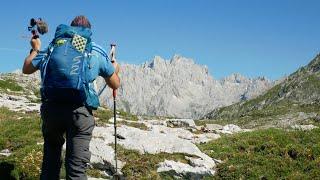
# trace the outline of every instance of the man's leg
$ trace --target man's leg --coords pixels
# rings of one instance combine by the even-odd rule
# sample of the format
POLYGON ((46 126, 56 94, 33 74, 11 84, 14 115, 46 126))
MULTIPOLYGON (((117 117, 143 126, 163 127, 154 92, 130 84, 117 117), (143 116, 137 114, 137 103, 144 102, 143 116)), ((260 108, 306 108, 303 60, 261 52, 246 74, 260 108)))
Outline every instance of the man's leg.
POLYGON ((86 107, 80 107, 74 111, 72 121, 68 123, 67 130, 67 139, 66 160, 65 158, 67 180, 72 179, 82 180, 86 180, 87 178, 85 171, 90 160, 89 144, 92 136, 92 132, 95 124, 94 119, 91 112, 90 113, 86 107))
POLYGON ((53 109, 50 107, 46 106, 41 108, 42 128, 43 138, 44 136, 43 158, 41 174, 40 179, 45 180, 57 180, 59 179, 61 164, 62 164, 61 157, 62 146, 63 146, 65 139, 64 141, 63 132, 64 134, 63 128, 59 124, 60 117, 61 113, 57 113, 57 110, 53 109))

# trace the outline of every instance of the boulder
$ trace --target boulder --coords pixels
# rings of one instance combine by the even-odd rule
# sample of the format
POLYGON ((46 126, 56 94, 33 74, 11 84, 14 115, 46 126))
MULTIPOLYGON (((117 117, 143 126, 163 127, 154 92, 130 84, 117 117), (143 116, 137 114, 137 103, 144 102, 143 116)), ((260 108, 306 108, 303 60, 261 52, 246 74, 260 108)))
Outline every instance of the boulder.
POLYGON ((158 168, 156 172, 161 173, 165 172, 178 179, 178 178, 187 179, 202 179, 207 176, 211 176, 216 172, 212 171, 211 171, 204 167, 195 167, 188 164, 183 163, 169 160, 165 160, 165 161, 160 163, 158 168))
POLYGON ((193 119, 167 119, 166 122, 167 126, 172 127, 191 128, 189 127, 193 128, 197 128, 196 127, 195 123, 193 119))

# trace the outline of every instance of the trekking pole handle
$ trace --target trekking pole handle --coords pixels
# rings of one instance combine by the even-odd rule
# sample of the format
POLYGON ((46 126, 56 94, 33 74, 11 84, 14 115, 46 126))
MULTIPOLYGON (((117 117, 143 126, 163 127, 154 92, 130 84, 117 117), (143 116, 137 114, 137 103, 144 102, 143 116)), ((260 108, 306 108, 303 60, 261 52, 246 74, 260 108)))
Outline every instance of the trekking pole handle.
POLYGON ((112 63, 116 61, 115 57, 116 51, 116 44, 110 44, 111 48, 110 52, 110 56, 109 54, 112 63))
MULTIPOLYGON (((116 44, 112 44, 114 43, 110 44, 111 48, 110 52, 110 56, 109 54, 112 63, 114 63, 116 60, 115 56, 116 52, 115 54, 116 50, 116 44)), ((115 88, 113 91, 113 97, 115 100, 116 97, 116 93, 117 95, 115 88)))

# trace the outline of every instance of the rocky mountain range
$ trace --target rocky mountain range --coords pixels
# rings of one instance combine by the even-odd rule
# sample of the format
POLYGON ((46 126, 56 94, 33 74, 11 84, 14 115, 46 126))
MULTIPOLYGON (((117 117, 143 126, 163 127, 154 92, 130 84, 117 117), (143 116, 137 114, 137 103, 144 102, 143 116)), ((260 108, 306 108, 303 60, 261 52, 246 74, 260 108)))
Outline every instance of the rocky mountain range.
POLYGON ((218 108, 207 114, 203 119, 210 119, 215 120, 218 122, 242 124, 248 127, 254 127, 263 125, 266 126, 270 126, 285 127, 296 124, 305 124, 309 119, 310 123, 315 120, 316 121, 320 121, 320 54, 318 54, 309 64, 299 69, 283 80, 283 81, 261 95, 248 101, 240 102, 226 107, 218 108))
MULTIPOLYGON (((176 117, 183 118, 198 118, 208 113, 218 107, 226 106, 240 101, 250 99, 262 93, 273 86, 276 83, 263 77, 253 78, 247 78, 239 74, 233 74, 221 80, 216 80, 210 75, 207 67, 196 64, 192 59, 186 58, 175 54, 169 61, 157 56, 153 60, 140 65, 122 64, 121 78, 122 84, 118 92, 118 107, 126 111, 134 114, 176 117)), ((110 107, 113 105, 111 91, 107 89, 101 94, 101 102, 110 107)), ((98 88, 103 87, 104 83, 102 79, 98 79, 98 88)))
MULTIPOLYGON (((129 113, 140 115, 161 116, 183 118, 199 118, 216 108, 230 105, 237 102, 253 98, 259 95, 274 86, 275 82, 262 77, 252 78, 247 78, 239 74, 233 74, 220 80, 215 79, 210 75, 207 67, 196 64, 192 59, 186 58, 175 54, 169 61, 157 56, 152 60, 141 65, 121 64, 121 86, 118 91, 118 98, 117 107, 129 113)), ((40 81, 40 77, 39 72, 31 75, 23 75, 19 69, 12 73, 0 75, 3 77, 9 76, 25 89, 29 89, 28 93, 31 92, 29 96, 33 96, 33 92, 38 92, 40 81)), ((110 88, 106 88, 102 93, 100 97, 101 104, 111 107, 114 105, 110 88)), ((103 78, 97 78, 97 89, 101 90, 105 83, 103 78)))

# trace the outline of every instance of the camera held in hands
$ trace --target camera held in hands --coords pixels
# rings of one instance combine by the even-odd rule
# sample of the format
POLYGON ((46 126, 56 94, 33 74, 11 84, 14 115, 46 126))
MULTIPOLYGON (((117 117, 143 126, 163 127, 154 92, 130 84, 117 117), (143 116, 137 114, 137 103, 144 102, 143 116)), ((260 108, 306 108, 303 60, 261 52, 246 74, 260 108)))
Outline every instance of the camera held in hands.
POLYGON ((31 37, 35 39, 39 38, 39 37, 38 33, 42 35, 48 32, 48 28, 47 23, 40 18, 37 19, 33 18, 30 21, 30 23, 28 27, 28 30, 31 31, 33 37, 31 37))

